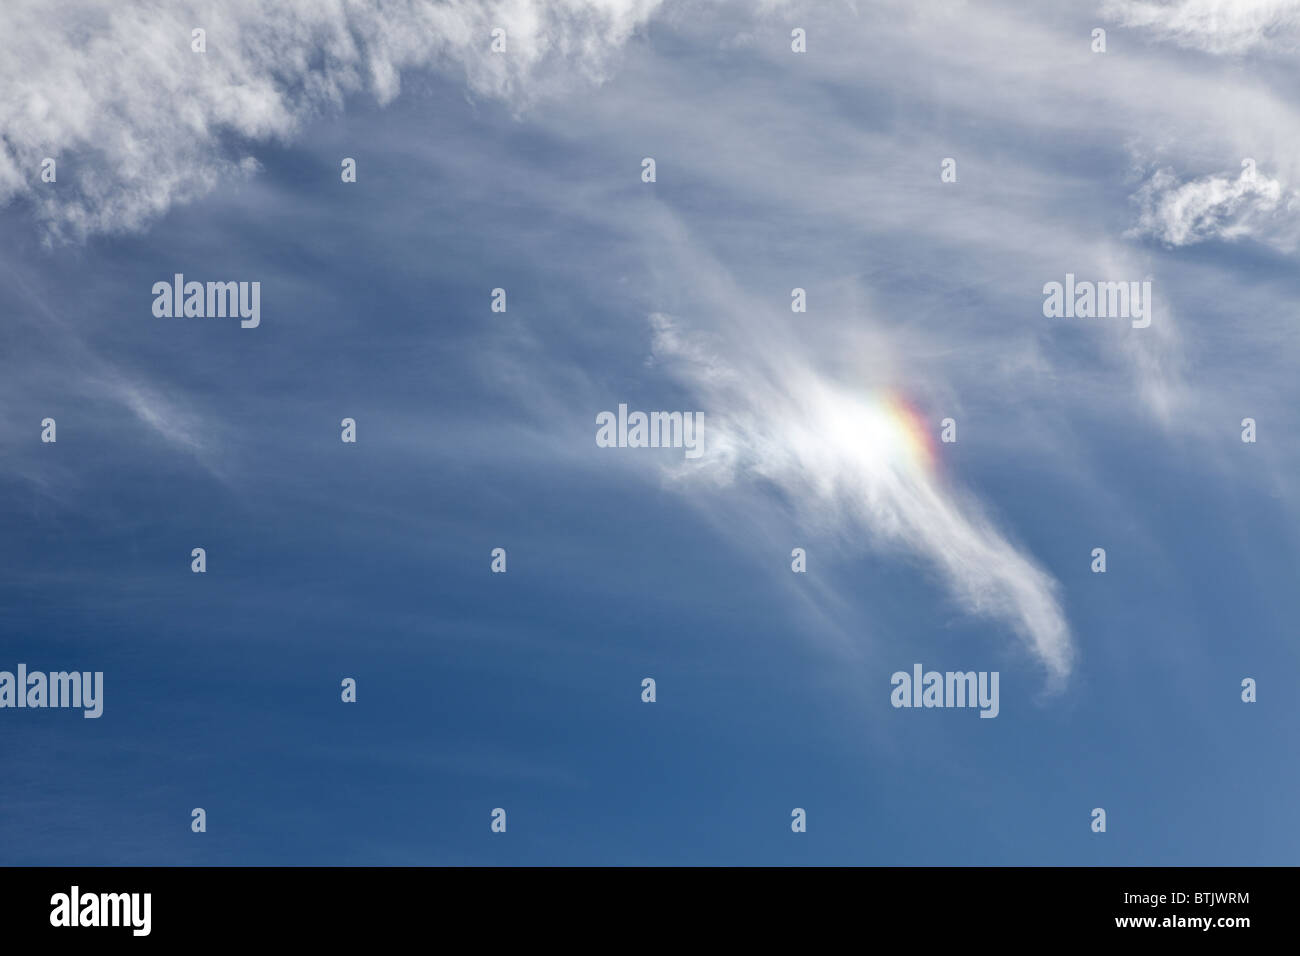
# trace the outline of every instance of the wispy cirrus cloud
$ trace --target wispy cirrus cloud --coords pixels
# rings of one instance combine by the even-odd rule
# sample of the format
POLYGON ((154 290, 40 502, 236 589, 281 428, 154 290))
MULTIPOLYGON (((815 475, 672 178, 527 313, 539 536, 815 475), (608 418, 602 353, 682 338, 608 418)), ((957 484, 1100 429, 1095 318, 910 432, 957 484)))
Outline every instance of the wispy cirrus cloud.
POLYGON ((1162 0, 1107 0, 1103 7, 1103 16, 1124 26, 1149 31, 1158 39, 1184 47, 1221 55, 1238 55, 1260 51, 1287 52, 1300 48, 1300 0, 1162 0))
POLYGON ((88 235, 139 230, 170 208, 258 169, 250 144, 293 138, 303 123, 323 110, 338 108, 349 94, 368 93, 382 106, 399 94, 403 71, 423 68, 462 71, 473 94, 504 98, 518 108, 576 80, 601 82, 615 53, 658 7, 661 0, 470 0, 349 3, 311 0, 271 4, 242 0, 220 3, 96 3, 89 0, 63 0, 55 4, 19 0, 0 6, 0 204, 22 196, 29 200, 48 238, 83 239, 88 235), (39 166, 46 156, 59 162, 57 184, 41 183, 39 166), (206 52, 191 50, 191 30, 205 29, 206 52), (493 30, 504 30, 505 53, 491 52, 493 30))
MULTIPOLYGON (((661 184, 636 193, 708 220, 690 254, 716 251, 752 285, 783 269, 821 297, 850 274, 898 308, 879 312, 878 343, 912 351, 907 377, 956 403, 1007 399, 998 413, 1017 416, 1016 445, 1031 428, 1037 456, 1087 460, 1057 429, 1060 416, 1077 407, 1122 422, 1149 409, 1169 429, 1202 428, 1206 408, 1233 406, 1239 376, 1199 361, 1212 350, 1189 309, 1174 323, 1177 282, 1157 282, 1161 314, 1149 335, 1120 337, 1082 326, 1075 336, 1041 322, 1031 290, 1065 272, 1126 279, 1174 273, 1169 251, 1107 241, 1127 225, 1122 178, 1127 142, 1137 139, 1162 167, 1205 169, 1205 155, 1256 155, 1281 177, 1246 189, 1227 175, 1217 182, 1152 181, 1146 232, 1174 246, 1271 227, 1268 184, 1295 178, 1293 107, 1258 78, 1174 50, 1154 57, 1094 56, 1054 9, 992 3, 884 4, 887 16, 848 16, 830 7, 803 13, 813 52, 792 60, 785 18, 754 18, 748 5, 673 24, 689 59, 645 47, 629 53, 634 75, 600 97, 559 100, 528 116, 556 154, 589 162, 581 174, 532 175, 532 157, 502 156, 493 119, 477 116, 459 139, 440 143, 437 129, 411 131, 423 148, 455 155, 433 166, 455 192, 533 204, 535 224, 587 215, 638 253, 621 296, 619 312, 691 315, 656 327, 656 354, 708 409, 710 448, 730 455, 721 474, 774 481, 815 515, 927 559, 964 607, 1008 624, 1054 675, 1068 671, 1072 644, 1053 580, 972 498, 931 476, 900 471, 865 451, 860 432, 878 418, 871 396, 900 376, 901 364, 846 377, 835 360, 744 316, 722 329, 723 359, 700 362, 702 321, 635 270, 680 237, 647 228, 645 208, 627 199, 642 154, 660 157, 661 184), (936 161, 957 155, 960 182, 941 186, 936 161), (1097 162, 1077 167, 1067 146, 1086 136, 1097 162), (1097 378, 1113 370, 1118 354, 1132 374, 1097 378)), ((659 9, 654 1, 408 3, 185 6, 63 4, 61 18, 27 2, 0 9, 1 129, 0 198, 26 197, 50 234, 73 237, 142 227, 172 205, 256 170, 257 145, 295 136, 309 119, 357 94, 384 105, 398 95, 407 70, 430 68, 461 75, 471 95, 501 97, 519 109, 567 86, 605 80, 624 42, 659 9), (36 184, 40 158, 98 151, 91 162, 61 162, 58 190, 36 184), (489 53, 491 29, 506 29, 509 56, 489 53), (208 53, 190 52, 189 31, 207 28, 208 53), (19 40, 39 24, 43 32, 30 50, 19 40)), ((183 450, 199 455, 217 441, 193 421, 198 408, 155 382, 109 388, 109 395, 183 450)), ((688 301, 708 301, 711 277, 670 264, 671 288, 688 301)), ((554 245, 528 246, 528 224, 514 222, 512 240, 545 260, 554 245)), ((595 283, 587 260, 570 277, 575 286, 595 283)), ((409 248, 427 248, 424 231, 410 237, 409 248)))
POLYGON ((994 525, 973 499, 946 485, 929 462, 929 424, 913 420, 902 401, 884 381, 868 384, 836 380, 801 354, 762 336, 749 338, 743 348, 733 341, 724 353, 712 352, 706 342, 671 317, 655 313, 652 318, 654 358, 676 377, 707 412, 707 455, 702 467, 684 467, 680 475, 722 483, 761 480, 777 487, 795 503, 804 520, 873 546, 898 549, 925 560, 940 576, 964 611, 998 621, 1020 637, 1056 684, 1069 675, 1075 652, 1055 579, 1013 544, 994 525))

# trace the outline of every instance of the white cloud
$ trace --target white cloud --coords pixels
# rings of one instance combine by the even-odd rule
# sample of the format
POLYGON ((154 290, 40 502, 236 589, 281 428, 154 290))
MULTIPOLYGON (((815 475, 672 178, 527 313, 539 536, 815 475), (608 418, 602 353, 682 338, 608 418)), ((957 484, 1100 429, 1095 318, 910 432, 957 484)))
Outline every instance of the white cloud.
POLYGON ((927 561, 937 571, 965 611, 999 621, 1022 639, 1056 685, 1069 675, 1074 653, 1069 627, 1059 602, 1057 582, 999 532, 974 500, 945 485, 915 445, 924 439, 905 425, 875 388, 837 380, 792 339, 754 320, 746 324, 751 333, 743 341, 727 340, 725 357, 666 315, 652 314, 654 358, 682 381, 705 414, 704 457, 686 465, 675 476, 683 481, 704 480, 723 485, 736 480, 760 480, 776 486, 795 503, 803 520, 822 529, 837 531, 861 544, 900 549, 927 561))
POLYGON ((1142 28, 1151 32, 1160 40, 1216 54, 1236 55, 1262 50, 1289 52, 1300 47, 1300 0, 1166 0, 1160 3, 1149 0, 1107 0, 1103 7, 1103 16, 1126 27, 1142 28))
POLYGON ((1296 246, 1297 225, 1293 214, 1300 210, 1300 200, 1278 180, 1251 169, 1244 169, 1239 176, 1213 175, 1181 183, 1171 169, 1163 168, 1154 173, 1132 197, 1140 206, 1139 219, 1128 235, 1153 237, 1171 246, 1184 246, 1211 240, 1257 239, 1288 251, 1296 246))
POLYGON ((383 105, 399 94, 402 71, 425 68, 462 70, 473 93, 503 98, 518 109, 578 76, 595 83, 604 79, 612 56, 658 7, 660 0, 402 0, 386 3, 236 0, 217 4, 14 0, 0 5, 0 203, 26 196, 50 237, 81 238, 94 233, 138 230, 175 203, 194 198, 256 165, 238 142, 291 138, 305 120, 323 109, 339 107, 346 95, 367 91, 383 105), (47 156, 59 161, 57 184, 40 183, 40 163, 47 156), (191 29, 206 29, 206 53, 191 52, 191 29), (490 52, 492 29, 506 30, 506 53, 490 52))
MULTIPOLYGON (((1268 190, 1300 175, 1295 102, 1263 75, 1180 55, 1094 57, 1050 5, 891 3, 887 15, 855 16, 839 5, 807 11, 816 55, 791 57, 785 24, 747 23, 748 4, 716 21, 684 16, 675 25, 714 52, 723 37, 754 37, 730 53, 746 81, 644 50, 632 81, 611 94, 547 110, 548 132, 615 171, 628 143, 672 156, 660 203, 721 197, 707 243, 680 245, 687 257, 710 247, 752 271, 751 286, 786 269, 827 302, 836 279, 860 269, 865 285, 911 284, 906 305, 878 323, 874 345, 909 355, 915 379, 930 391, 985 404, 1003 395, 1017 422, 986 440, 1034 450, 1047 468, 1086 470, 1086 451, 1057 427, 1072 408, 1121 425, 1150 409, 1167 428, 1220 428, 1212 413, 1236 406, 1239 384, 1284 374, 1295 347, 1284 307, 1256 310, 1283 318, 1231 329, 1243 347, 1267 332, 1243 376, 1216 347, 1220 326, 1185 311, 1187 357, 1167 303, 1179 296, 1179 281, 1159 281, 1157 325, 1115 340, 1134 374, 1114 377, 1099 330, 1065 336, 1038 316, 1032 290, 1069 270, 1092 276, 1182 278, 1169 250, 1096 247, 1118 221, 1124 143, 1136 139, 1153 164, 1209 170, 1222 155, 1256 155, 1274 174, 1247 188, 1231 175, 1183 184, 1170 174, 1146 184, 1141 229, 1171 245, 1251 234, 1285 241, 1285 196, 1268 190), (961 184, 940 189, 936 161, 959 155, 961 184), (1098 147, 1099 164, 1068 161, 1076 142, 1098 147)), ((49 228, 71 235, 138 227, 170 206, 252 169, 246 142, 291 137, 309 117, 357 93, 388 103, 411 68, 455 70, 476 95, 501 97, 517 109, 558 89, 576 73, 600 82, 622 43, 656 10, 655 2, 396 2, 383 6, 335 2, 199 5, 21 3, 0 4, 0 197, 26 196, 49 228), (65 156, 57 191, 36 181, 43 155, 65 156), (490 29, 499 23, 509 32, 510 57, 487 54, 490 29), (189 52, 189 29, 207 27, 209 53, 189 52)), ((1072 645, 1053 581, 969 498, 931 476, 913 474, 870 456, 858 435, 874 418, 866 385, 889 375, 845 376, 836 359, 763 325, 750 301, 720 333, 724 357, 669 322, 658 326, 658 354, 702 400, 715 478, 766 477, 805 503, 812 516, 926 557, 966 607, 1009 624, 1055 675, 1068 671, 1072 645)), ((545 179, 488 143, 443 142, 432 124, 420 141, 460 175, 455 187, 522 195, 564 214, 585 216, 638 243, 638 264, 678 245, 678 236, 646 226, 649 200, 625 201, 617 175, 545 179)), ((1239 17, 1202 34, 1172 15, 1195 4, 1111 4, 1170 36, 1226 49, 1286 34, 1239 17)), ((669 279, 636 309, 717 308, 708 278, 673 261, 662 268, 669 279)), ((197 452, 187 405, 160 406, 158 389, 113 396, 172 440, 197 452)), ((1223 299, 1267 295, 1225 269, 1215 274, 1223 299)), ((593 282, 586 262, 571 280, 593 282)), ((692 314, 692 330, 713 321, 692 314)))

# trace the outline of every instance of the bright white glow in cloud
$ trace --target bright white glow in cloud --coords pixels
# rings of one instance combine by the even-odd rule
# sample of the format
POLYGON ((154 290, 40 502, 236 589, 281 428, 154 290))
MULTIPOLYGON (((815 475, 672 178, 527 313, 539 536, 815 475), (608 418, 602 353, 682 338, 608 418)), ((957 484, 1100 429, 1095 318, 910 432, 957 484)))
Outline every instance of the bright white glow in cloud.
POLYGON ((781 349, 779 363, 764 361, 773 343, 751 338, 745 351, 729 351, 726 361, 716 357, 664 314, 652 315, 654 357, 682 380, 706 412, 705 456, 681 472, 724 485, 738 478, 768 480, 792 498, 808 520, 880 546, 900 548, 925 559, 938 571, 964 610, 1003 623, 1023 640, 1056 685, 1069 675, 1074 654, 1069 628, 1059 602, 1057 582, 1007 540, 971 501, 945 486, 935 468, 931 432, 896 390, 852 386, 829 379, 798 353, 781 349))

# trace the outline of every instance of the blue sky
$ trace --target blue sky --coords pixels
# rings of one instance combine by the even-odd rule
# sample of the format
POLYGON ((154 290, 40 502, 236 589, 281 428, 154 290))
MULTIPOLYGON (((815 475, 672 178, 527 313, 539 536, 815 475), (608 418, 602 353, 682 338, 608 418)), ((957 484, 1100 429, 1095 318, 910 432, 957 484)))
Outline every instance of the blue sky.
POLYGON ((0 268, 0 669, 104 671, 105 712, 0 709, 0 864, 1287 864, 1296 861, 1297 494, 1300 117, 1294 104, 1297 5, 1229 4, 1209 32, 1191 0, 1165 4, 728 4, 575 2, 368 6, 179 4, 156 16, 129 5, 73 4, 53 19, 22 3, 1 13, 0 268), (151 287, 174 275, 261 282, 261 324, 153 317, 151 287), (1152 280, 1154 322, 1044 318, 1042 286, 1069 274, 1099 281, 1152 280), (702 410, 706 453, 595 446, 595 414, 618 407, 702 410), (891 674, 925 668, 1000 672, 1000 713, 891 707, 891 674), (903 396, 934 443, 933 468, 907 456, 880 412, 883 395, 903 396), (207 53, 190 52, 190 27, 208 23, 207 53), (508 573, 489 572, 494 547, 508 549, 508 573), (488 51, 495 25, 507 29, 507 54, 488 51), (958 442, 937 442, 943 418, 957 420, 958 442), (190 573, 191 548, 207 549, 207 573, 190 573), (808 573, 791 573, 791 548, 807 549, 808 573), (357 420, 357 444, 339 441, 341 418, 357 420), (339 181, 342 157, 357 159, 357 183, 339 181), (942 158, 957 159, 957 183, 939 181, 942 158), (1089 571, 1092 548, 1107 549, 1107 573, 1089 571), (191 808, 207 810, 207 833, 190 832, 191 808), (807 833, 790 832, 793 807, 808 810, 807 833), (508 811, 507 833, 489 831, 492 808, 508 811), (357 703, 339 700, 344 676, 358 680, 357 703), (807 289, 808 312, 790 312, 793 287, 807 289), (1242 418, 1257 419, 1258 442, 1240 441, 1242 418), (39 441, 44 417, 57 419, 58 442, 39 441), (1107 809, 1107 833, 1090 831, 1092 808, 1107 809), (57 159, 57 182, 40 182, 43 157, 57 159), (807 30, 808 52, 790 51, 792 28, 807 30), (1107 52, 1090 51, 1092 28, 1107 29, 1107 52), (1258 702, 1240 700, 1244 677, 1258 680, 1258 702))

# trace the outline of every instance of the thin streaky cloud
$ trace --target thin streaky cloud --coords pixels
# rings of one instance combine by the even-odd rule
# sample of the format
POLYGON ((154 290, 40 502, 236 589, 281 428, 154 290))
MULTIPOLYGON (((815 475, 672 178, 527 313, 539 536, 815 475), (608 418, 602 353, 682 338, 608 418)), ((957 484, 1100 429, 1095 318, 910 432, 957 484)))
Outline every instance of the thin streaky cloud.
POLYGON ((1258 52, 1289 53, 1300 47, 1300 0, 1162 0, 1108 0, 1101 9, 1104 17, 1123 26, 1148 32, 1159 40, 1217 55, 1239 55, 1258 52))
POLYGON ((246 144, 291 140, 314 115, 341 108, 347 96, 365 93, 384 106, 400 94, 402 72, 419 69, 460 70, 474 95, 501 98, 518 109, 575 81, 598 83, 604 80, 614 55, 659 6, 659 0, 469 0, 348 3, 301 0, 271 4, 245 0, 219 4, 122 2, 106 6, 86 0, 64 0, 55 4, 20 0, 0 6, 0 204, 22 196, 31 202, 48 240, 82 240, 93 234, 139 231, 175 204, 190 201, 258 168, 246 144), (40 181, 40 165, 46 156, 59 162, 57 189, 40 181), (191 50, 191 30, 205 29, 205 52, 191 50), (492 53, 493 30, 505 30, 506 53, 492 53))
POLYGON ((681 380, 706 412, 706 454, 701 467, 687 463, 677 475, 684 491, 694 479, 716 486, 760 479, 773 484, 797 502, 804 520, 860 539, 863 544, 899 549, 925 559, 941 576, 964 611, 1001 622, 1023 640, 1046 671, 1051 685, 1058 686, 1070 673, 1075 652, 1055 580, 996 529, 973 500, 944 486, 928 459, 926 426, 902 409, 887 383, 852 385, 830 379, 789 348, 791 343, 751 336, 744 348, 729 346, 723 358, 666 314, 651 315, 655 359, 681 380), (781 354, 779 364, 763 356, 781 354))

